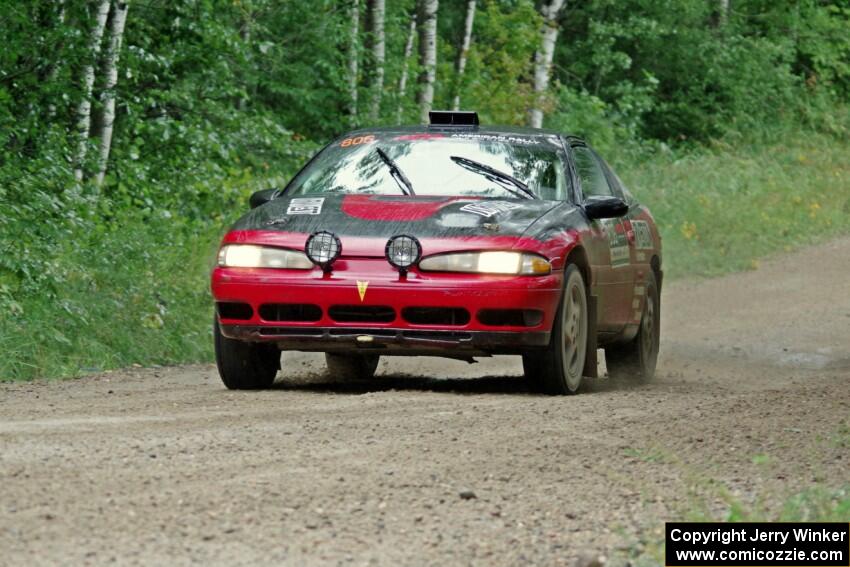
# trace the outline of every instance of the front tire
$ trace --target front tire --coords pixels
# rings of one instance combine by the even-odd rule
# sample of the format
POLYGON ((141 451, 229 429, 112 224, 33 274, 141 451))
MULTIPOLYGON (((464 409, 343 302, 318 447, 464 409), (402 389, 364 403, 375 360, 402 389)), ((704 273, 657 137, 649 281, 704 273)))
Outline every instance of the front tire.
POLYGON ((588 317, 587 289, 581 272, 576 265, 572 264, 566 267, 564 278, 564 289, 553 326, 553 330, 549 346, 543 351, 523 355, 523 365, 526 377, 544 392, 551 395, 569 395, 578 393, 581 389, 583 372, 587 350, 589 326, 588 317))
POLYGON ((351 354, 325 353, 328 372, 331 378, 342 381, 359 381, 368 380, 374 377, 380 359, 380 355, 360 354, 351 354))
POLYGON ((620 345, 613 345, 606 348, 606 363, 610 378, 617 380, 629 380, 644 384, 654 379, 660 342, 660 296, 654 271, 649 271, 645 286, 646 296, 638 333, 630 342, 620 345))
POLYGON ((228 389, 235 390, 253 390, 269 388, 273 383, 280 365, 280 350, 272 344, 253 343, 230 339, 222 335, 217 318, 214 322, 214 341, 216 362, 221 380, 228 389))

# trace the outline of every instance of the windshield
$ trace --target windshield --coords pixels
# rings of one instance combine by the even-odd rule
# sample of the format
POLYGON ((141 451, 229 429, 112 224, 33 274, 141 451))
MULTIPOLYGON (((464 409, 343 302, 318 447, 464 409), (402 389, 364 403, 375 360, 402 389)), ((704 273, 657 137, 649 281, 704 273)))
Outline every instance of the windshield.
POLYGON ((416 196, 467 196, 509 198, 536 198, 550 200, 564 200, 568 192, 562 148, 556 138, 458 132, 454 133, 387 133, 359 135, 336 141, 329 145, 292 181, 284 194, 291 196, 322 193, 340 193, 401 195, 407 193, 406 179, 416 196))

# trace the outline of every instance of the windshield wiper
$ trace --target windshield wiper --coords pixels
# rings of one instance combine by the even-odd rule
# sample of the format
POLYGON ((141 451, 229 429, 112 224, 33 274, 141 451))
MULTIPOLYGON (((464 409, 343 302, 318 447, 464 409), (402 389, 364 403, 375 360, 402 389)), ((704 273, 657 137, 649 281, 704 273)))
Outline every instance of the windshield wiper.
POLYGON ((396 182, 403 193, 408 196, 415 196, 412 184, 393 159, 388 156, 379 146, 376 151, 383 162, 388 166, 391 175, 396 182))
POLYGON ((489 166, 461 156, 451 156, 450 159, 459 165, 475 173, 483 175, 489 180, 497 182, 501 181, 506 182, 516 187, 519 191, 510 188, 501 183, 502 187, 514 194, 524 198, 535 199, 538 197, 529 188, 526 184, 510 175, 489 166))

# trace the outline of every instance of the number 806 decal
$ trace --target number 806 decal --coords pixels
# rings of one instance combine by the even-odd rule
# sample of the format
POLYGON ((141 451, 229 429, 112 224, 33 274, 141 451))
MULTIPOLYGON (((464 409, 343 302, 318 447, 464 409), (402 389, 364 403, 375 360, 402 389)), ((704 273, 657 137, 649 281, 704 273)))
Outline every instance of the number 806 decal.
POLYGON ((354 146, 371 143, 375 142, 375 135, 366 135, 364 136, 360 136, 343 139, 340 143, 340 147, 346 148, 347 147, 354 146))

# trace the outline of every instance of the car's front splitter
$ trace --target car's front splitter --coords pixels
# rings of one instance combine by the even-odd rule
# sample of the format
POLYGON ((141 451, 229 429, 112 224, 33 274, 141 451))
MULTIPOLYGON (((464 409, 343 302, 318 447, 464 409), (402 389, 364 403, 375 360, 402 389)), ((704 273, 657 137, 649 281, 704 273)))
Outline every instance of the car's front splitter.
POLYGON ((444 355, 449 352, 471 356, 498 354, 518 354, 547 346, 551 335, 548 331, 502 332, 497 331, 425 330, 382 328, 316 327, 297 327, 242 325, 232 325, 222 324, 221 333, 228 338, 247 341, 275 343, 284 350, 312 351, 321 352, 327 351, 358 352, 377 354, 410 355, 444 355))

